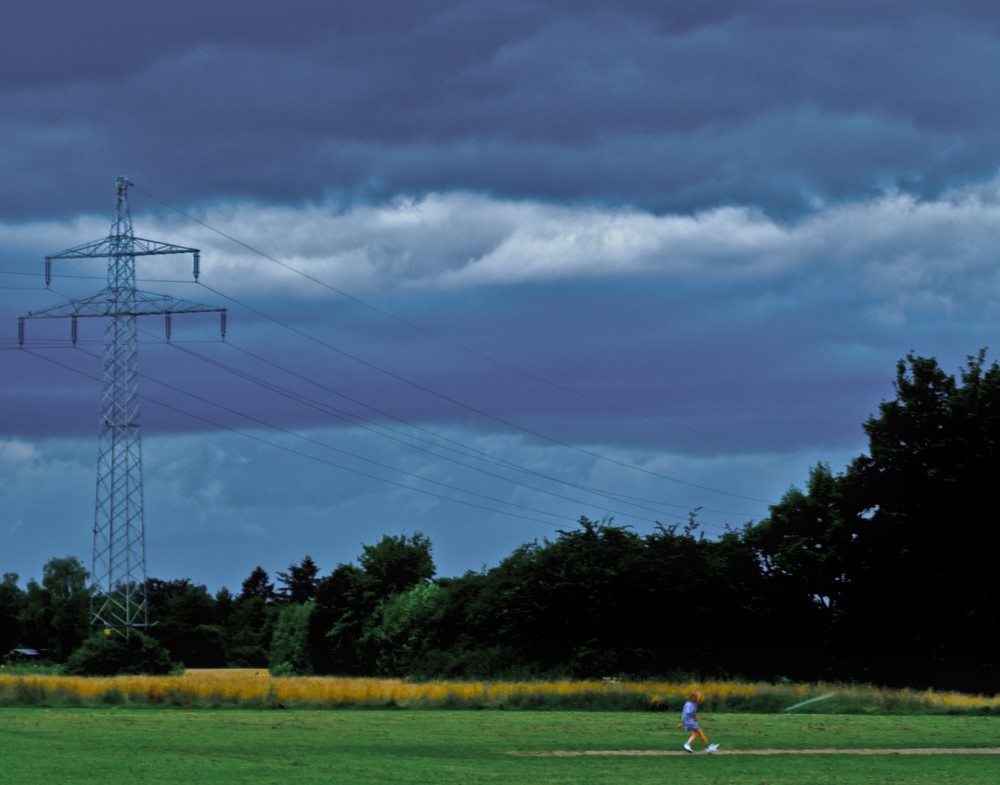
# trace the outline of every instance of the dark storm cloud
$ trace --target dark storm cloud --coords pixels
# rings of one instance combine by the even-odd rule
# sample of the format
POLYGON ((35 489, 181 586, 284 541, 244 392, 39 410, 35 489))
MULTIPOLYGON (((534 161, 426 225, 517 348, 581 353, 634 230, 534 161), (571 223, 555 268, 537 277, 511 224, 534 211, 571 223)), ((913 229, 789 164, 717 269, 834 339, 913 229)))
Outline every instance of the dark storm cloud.
MULTIPOLYGON (((190 203, 215 193, 294 201, 327 193, 351 200, 458 187, 503 194, 559 199, 623 201, 660 209, 690 210, 721 202, 761 204, 765 209, 800 212, 813 201, 853 198, 898 185, 929 195, 994 169, 1000 154, 990 80, 1000 67, 995 26, 976 4, 898 3, 869 5, 778 2, 716 4, 693 11, 688 3, 375 3, 243 3, 236 15, 226 3, 178 3, 163 7, 110 3, 102 15, 75 4, 15 3, 9 11, 11 45, 0 52, 4 110, 0 131, 8 166, 90 174, 122 169, 139 182, 155 182, 164 198, 190 203), (42 36, 55 28, 74 35, 42 36)), ((28 188, 0 204, 10 214, 47 213, 28 188)))

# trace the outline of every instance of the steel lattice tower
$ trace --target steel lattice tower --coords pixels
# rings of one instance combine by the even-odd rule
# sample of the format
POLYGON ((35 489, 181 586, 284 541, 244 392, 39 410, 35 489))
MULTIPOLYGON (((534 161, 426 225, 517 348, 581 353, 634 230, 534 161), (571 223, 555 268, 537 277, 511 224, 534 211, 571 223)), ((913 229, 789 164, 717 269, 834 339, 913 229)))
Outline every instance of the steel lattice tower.
POLYGON ((223 337, 225 333, 225 310, 140 291, 135 286, 135 257, 140 256, 192 253, 195 281, 199 274, 199 250, 134 237, 128 201, 128 179, 117 177, 115 213, 109 237, 46 257, 45 273, 46 287, 50 284, 52 260, 92 258, 107 258, 107 286, 96 294, 43 311, 31 312, 19 319, 19 342, 24 345, 24 319, 70 318, 73 344, 77 342, 77 319, 81 317, 105 317, 104 346, 91 585, 91 623, 127 636, 132 628, 150 625, 145 595, 146 562, 138 371, 138 316, 165 314, 167 339, 170 340, 170 318, 173 313, 221 312, 223 337))

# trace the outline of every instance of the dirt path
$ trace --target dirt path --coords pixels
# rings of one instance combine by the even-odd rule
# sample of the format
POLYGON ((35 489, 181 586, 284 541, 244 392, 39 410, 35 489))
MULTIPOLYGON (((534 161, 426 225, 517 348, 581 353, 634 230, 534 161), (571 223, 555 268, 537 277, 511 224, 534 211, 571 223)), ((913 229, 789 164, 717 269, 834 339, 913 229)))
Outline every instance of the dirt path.
MULTIPOLYGON (((749 749, 745 750, 721 749, 709 754, 717 755, 783 755, 800 754, 823 755, 849 754, 856 755, 941 755, 945 754, 968 755, 1000 755, 1000 746, 986 748, 910 748, 888 749, 854 748, 832 749, 828 748, 810 749, 749 749)), ((509 754, 570 757, 585 756, 682 756, 691 754, 681 750, 585 750, 583 751, 555 751, 542 753, 530 752, 513 752, 509 754)), ((708 754, 700 751, 694 754, 708 754)))

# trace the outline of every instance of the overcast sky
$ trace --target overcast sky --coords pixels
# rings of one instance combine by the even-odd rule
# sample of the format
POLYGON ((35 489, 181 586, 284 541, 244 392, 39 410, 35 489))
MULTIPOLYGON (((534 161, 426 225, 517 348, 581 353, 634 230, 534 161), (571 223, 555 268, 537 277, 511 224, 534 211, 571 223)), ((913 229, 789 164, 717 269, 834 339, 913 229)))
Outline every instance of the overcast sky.
POLYGON ((85 319, 75 348, 65 320, 28 320, 25 349, 17 347, 17 318, 102 289, 107 262, 57 262, 49 291, 42 276, 45 255, 107 236, 113 214, 115 176, 127 175, 135 235, 201 249, 201 279, 193 284, 189 258, 151 257, 136 261, 141 288, 229 310, 224 343, 214 315, 177 316, 167 345, 161 316, 143 319, 140 353, 148 574, 235 589, 257 564, 273 574, 311 554, 325 574, 386 534, 429 535, 440 576, 493 565, 519 545, 606 515, 643 533, 696 516, 706 537, 759 519, 820 460, 838 472, 867 447, 861 425, 892 392, 895 363, 912 350, 956 373, 968 355, 995 344, 1000 236, 1000 106, 993 98, 1000 65, 1000 14, 987 2, 751 0, 598 2, 445 0, 302 2, 63 2, 7 0, 0 69, 0 571, 38 578, 51 556, 91 557, 103 324, 85 319))

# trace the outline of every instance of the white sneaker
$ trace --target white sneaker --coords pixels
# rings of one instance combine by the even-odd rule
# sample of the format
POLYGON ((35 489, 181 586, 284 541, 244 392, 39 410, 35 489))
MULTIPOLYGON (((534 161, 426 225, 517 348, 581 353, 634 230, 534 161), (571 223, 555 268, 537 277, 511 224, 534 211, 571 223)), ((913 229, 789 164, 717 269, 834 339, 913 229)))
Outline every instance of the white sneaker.
POLYGON ((688 752, 693 754, 693 750, 689 743, 684 743, 683 748, 688 752))
POLYGON ((717 744, 711 744, 707 746, 706 751, 709 752, 714 752, 718 750, 719 745, 717 744))

